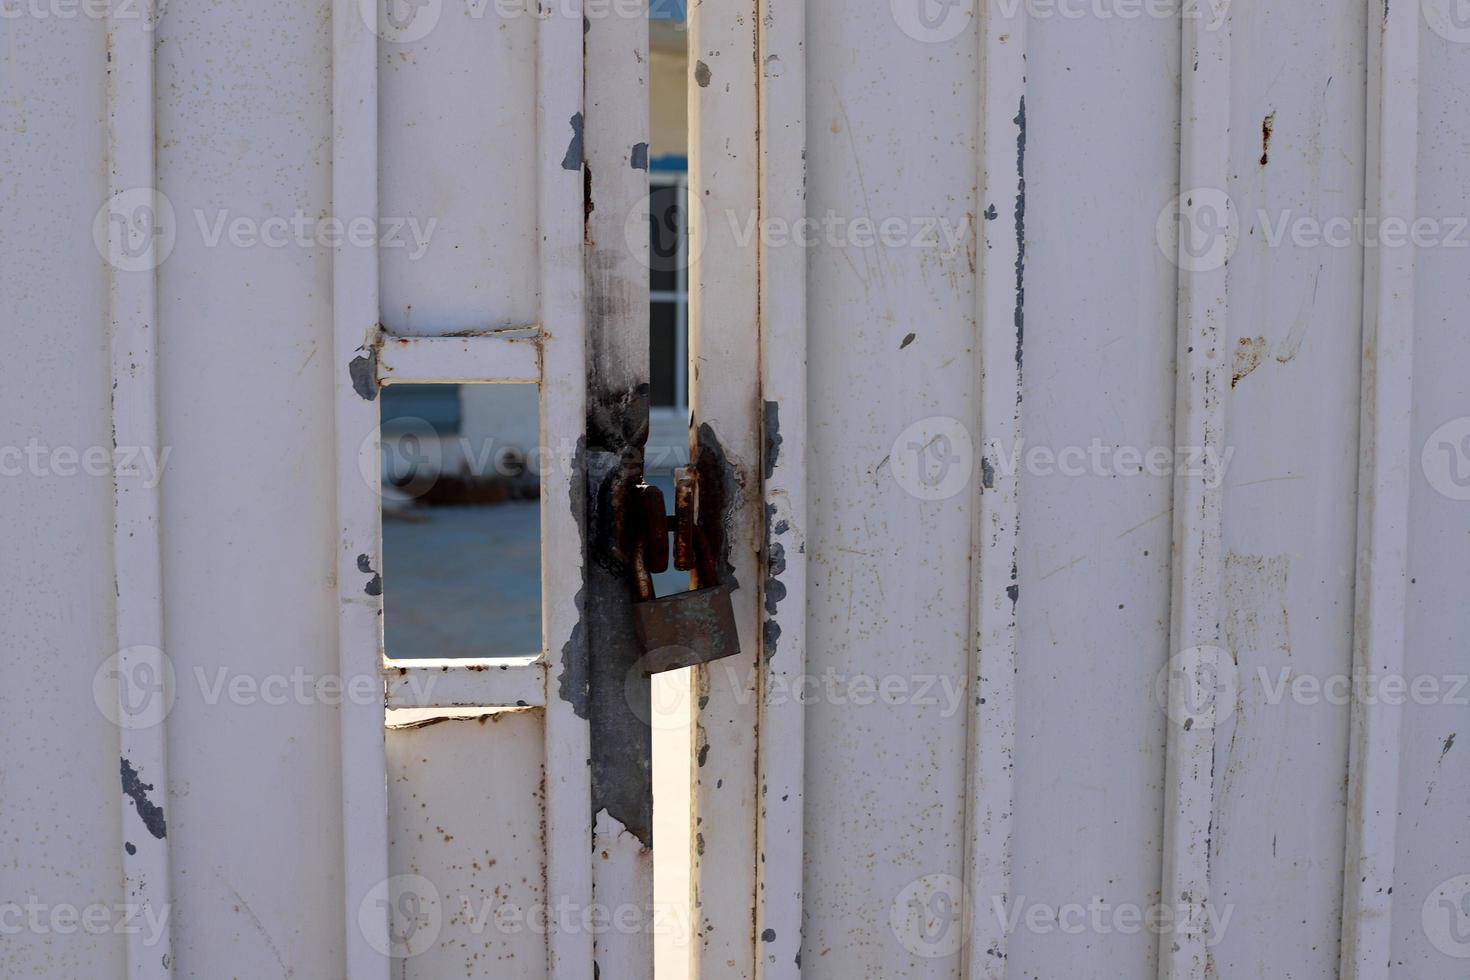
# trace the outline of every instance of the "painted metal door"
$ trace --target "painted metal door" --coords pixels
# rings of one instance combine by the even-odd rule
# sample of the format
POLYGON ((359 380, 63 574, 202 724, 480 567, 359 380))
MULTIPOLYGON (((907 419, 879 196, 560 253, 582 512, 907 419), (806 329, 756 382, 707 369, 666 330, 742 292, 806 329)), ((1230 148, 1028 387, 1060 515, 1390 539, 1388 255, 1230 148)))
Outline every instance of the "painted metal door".
MULTIPOLYGON (((1235 1, 1176 4, 766 0, 692 7, 693 437, 729 463, 731 568, 747 660, 692 675, 690 974, 710 978, 1327 977, 1454 980, 1469 956, 1464 587, 1469 469, 1465 249, 1467 27, 1454 2, 1235 1)), ((628 721, 626 613, 588 517, 600 473, 641 445, 645 276, 639 260, 644 31, 612 5, 263 0, 251 6, 172 0, 163 12, 134 5, 7 4, 0 19, 7 99, 0 106, 0 234, 6 358, 0 358, 0 591, 7 685, 0 699, 0 969, 6 976, 647 977, 653 954, 645 733, 628 721), (535 385, 545 449, 542 646, 516 662, 383 661, 378 407, 385 387, 412 382, 535 385), (382 246, 380 221, 440 218, 427 252, 382 246), (261 696, 300 675, 314 682, 282 701, 261 696)))

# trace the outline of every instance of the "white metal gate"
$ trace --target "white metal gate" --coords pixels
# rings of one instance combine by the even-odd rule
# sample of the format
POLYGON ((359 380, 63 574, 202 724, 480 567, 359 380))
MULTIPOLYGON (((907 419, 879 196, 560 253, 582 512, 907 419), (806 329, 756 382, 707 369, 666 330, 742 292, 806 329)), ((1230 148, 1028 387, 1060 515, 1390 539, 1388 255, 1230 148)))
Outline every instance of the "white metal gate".
POLYGON ((597 563, 596 482, 646 438, 647 336, 645 7, 608 0, 78 4, 41 0, 0 10, 0 286, 6 356, 0 359, 0 635, 7 671, 0 730, 0 966, 4 976, 650 977, 658 928, 688 908, 690 977, 1461 977, 1470 952, 1465 572, 1470 490, 1466 85, 1470 32, 1455 2, 817 0, 690 4, 691 437, 727 463, 729 565, 744 656, 690 676, 691 893, 676 912, 655 902, 648 728, 618 578, 597 563), (525 384, 540 390, 543 643, 519 659, 383 661, 378 399, 398 383, 525 384), (391 222, 434 217, 440 227, 421 256, 383 244, 391 222))

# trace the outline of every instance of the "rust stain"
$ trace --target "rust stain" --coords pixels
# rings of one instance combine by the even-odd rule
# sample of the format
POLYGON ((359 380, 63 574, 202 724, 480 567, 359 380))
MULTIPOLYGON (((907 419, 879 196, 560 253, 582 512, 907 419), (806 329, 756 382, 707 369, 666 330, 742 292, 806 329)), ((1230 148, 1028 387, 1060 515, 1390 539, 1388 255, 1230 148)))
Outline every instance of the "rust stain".
POLYGON ((1232 552, 1225 559, 1225 597, 1227 608, 1224 631, 1226 647, 1236 654, 1273 650, 1290 657, 1291 647, 1288 599, 1289 556, 1244 555, 1232 552))
POLYGON ((403 723, 389 723, 388 728, 394 732, 415 731, 447 723, 474 722, 482 726, 488 723, 499 723, 504 715, 515 713, 518 709, 507 709, 475 715, 441 715, 403 723))
POLYGON ((1240 338, 1237 342, 1234 358, 1231 387, 1235 387, 1246 377, 1258 368, 1262 362, 1267 351, 1267 341, 1263 336, 1253 338, 1240 338))

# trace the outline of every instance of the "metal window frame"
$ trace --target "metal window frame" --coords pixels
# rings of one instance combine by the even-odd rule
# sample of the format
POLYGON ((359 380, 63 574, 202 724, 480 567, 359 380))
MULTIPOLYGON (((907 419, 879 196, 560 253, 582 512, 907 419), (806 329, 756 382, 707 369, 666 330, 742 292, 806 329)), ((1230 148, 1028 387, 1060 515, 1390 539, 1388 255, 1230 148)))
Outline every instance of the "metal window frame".
POLYGON ((687 420, 689 399, 688 376, 689 282, 688 267, 688 172, 649 171, 650 194, 655 187, 675 187, 685 196, 677 210, 680 226, 678 230, 678 254, 676 260, 676 285, 673 291, 650 289, 650 304, 673 304, 675 308, 675 368, 674 389, 676 398, 673 406, 650 406, 651 415, 668 419, 687 420))

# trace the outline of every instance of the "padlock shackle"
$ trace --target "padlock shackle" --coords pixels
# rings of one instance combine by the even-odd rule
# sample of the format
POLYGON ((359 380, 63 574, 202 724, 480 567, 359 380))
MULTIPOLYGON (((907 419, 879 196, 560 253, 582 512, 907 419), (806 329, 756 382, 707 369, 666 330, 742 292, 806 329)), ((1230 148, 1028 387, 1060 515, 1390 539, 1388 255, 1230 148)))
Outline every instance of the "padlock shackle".
POLYGON ((636 548, 633 558, 633 571, 638 603, 650 602, 657 598, 644 544, 640 539, 640 546, 636 548))

